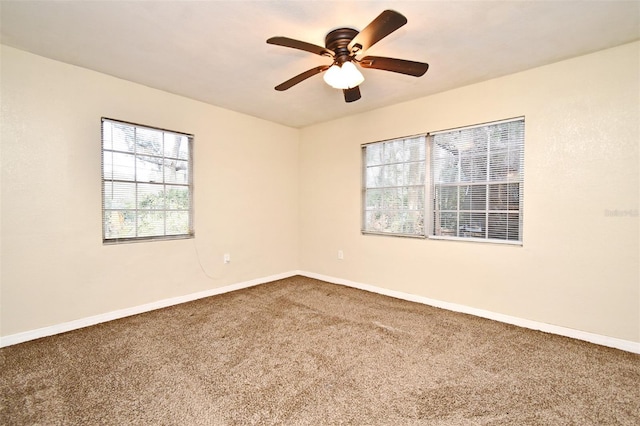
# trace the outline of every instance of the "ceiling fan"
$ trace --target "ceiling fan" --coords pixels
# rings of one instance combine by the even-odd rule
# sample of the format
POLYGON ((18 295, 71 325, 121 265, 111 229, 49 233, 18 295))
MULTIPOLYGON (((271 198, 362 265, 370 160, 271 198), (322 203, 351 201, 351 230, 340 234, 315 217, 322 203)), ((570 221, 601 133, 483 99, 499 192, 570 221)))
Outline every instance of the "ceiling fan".
POLYGON ((429 65, 425 63, 393 58, 374 56, 366 56, 360 59, 355 57, 407 23, 407 19, 401 14, 392 10, 385 10, 360 32, 351 28, 338 28, 328 33, 325 38, 325 47, 285 37, 273 37, 268 39, 266 43, 297 49, 332 58, 332 64, 318 66, 302 73, 276 86, 274 90, 283 91, 315 75, 326 71, 324 78, 327 83, 335 88, 343 90, 345 102, 353 102, 361 98, 359 86, 365 79, 354 64, 358 64, 362 67, 394 72, 419 77, 425 74, 428 69, 429 65))

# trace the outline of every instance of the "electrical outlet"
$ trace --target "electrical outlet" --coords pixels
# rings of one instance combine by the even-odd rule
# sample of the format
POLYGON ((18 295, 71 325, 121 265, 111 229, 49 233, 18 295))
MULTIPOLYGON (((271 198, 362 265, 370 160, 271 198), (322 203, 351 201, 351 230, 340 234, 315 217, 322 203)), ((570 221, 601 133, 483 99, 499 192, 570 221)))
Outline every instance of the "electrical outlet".
POLYGON ((231 258, 229 253, 225 253, 223 259, 225 264, 227 264, 231 262, 231 258))
POLYGON ((337 256, 338 260, 342 260, 344 259, 344 255, 343 250, 338 250, 337 256))

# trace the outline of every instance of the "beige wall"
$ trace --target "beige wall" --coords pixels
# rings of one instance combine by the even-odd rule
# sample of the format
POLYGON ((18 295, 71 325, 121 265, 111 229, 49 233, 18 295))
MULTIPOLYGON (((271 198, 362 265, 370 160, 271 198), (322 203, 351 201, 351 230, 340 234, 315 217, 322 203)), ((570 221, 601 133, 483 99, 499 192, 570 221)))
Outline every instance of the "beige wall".
POLYGON ((2 125, 1 332, 4 336, 173 297, 290 271, 297 269, 298 243, 298 131, 132 83, 2 46, 1 90, 2 102, 2 125), (101 238, 100 127, 102 116, 195 134, 195 239, 103 246, 101 238), (232 263, 224 265, 222 259, 225 252, 231 253, 232 263))
POLYGON ((4 336, 172 297, 299 269, 310 272, 631 341, 640 342, 639 217, 607 217, 604 211, 639 209, 639 42, 605 51, 340 120, 295 130, 2 46, 1 223, 0 335, 4 336), (360 143, 514 117, 526 117, 524 247, 366 236, 360 235, 360 143), (104 246, 101 242, 100 197, 100 119, 104 116, 195 134, 195 177, 196 239, 189 240, 104 246), (221 263, 224 251, 232 254, 231 265, 221 263), (344 250, 345 260, 337 260, 337 249, 344 250))
MULTIPOLYGON (((300 160, 300 269, 325 275, 522 318, 636 342, 640 341, 639 209, 639 75, 640 43, 634 43, 344 119, 305 128, 301 131, 300 160), (524 211, 524 243, 523 247, 478 243, 410 239, 361 235, 361 168, 360 145, 364 143, 520 116, 526 117, 524 211), (606 210, 633 210, 637 216, 607 217, 606 210), (338 249, 344 250, 344 260, 337 260, 338 249)), ((366 81, 361 88, 366 102, 366 81)))

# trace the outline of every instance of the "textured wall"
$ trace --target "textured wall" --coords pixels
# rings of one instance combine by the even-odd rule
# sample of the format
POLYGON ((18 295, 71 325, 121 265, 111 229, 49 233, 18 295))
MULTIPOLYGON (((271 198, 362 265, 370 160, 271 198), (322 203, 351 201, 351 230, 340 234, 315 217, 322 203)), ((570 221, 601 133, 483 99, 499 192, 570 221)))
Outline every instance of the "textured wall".
POLYGON ((297 269, 298 131, 83 69, 2 46, 2 213, 1 332, 4 336, 173 297, 297 269), (195 239, 102 246, 101 235, 101 155, 100 128, 102 116, 195 134, 195 239), (222 259, 225 252, 231 253, 231 264, 224 265, 222 259))
POLYGON ((371 112, 302 129, 301 146, 300 266, 303 270, 522 318, 632 341, 640 342, 639 209, 639 59, 640 43, 633 43, 371 112), (524 211, 524 243, 522 247, 480 243, 409 239, 360 235, 361 173, 360 145, 364 143, 520 116, 526 117, 524 211), (338 249, 344 250, 344 260, 337 260, 338 249), (617 210, 627 215, 611 215, 617 210))
POLYGON ((298 131, 2 46, 1 213, 1 335, 5 336, 173 297, 298 269, 523 318, 632 341, 640 341, 638 174, 640 42, 604 51, 298 131), (421 240, 360 235, 360 144, 390 138, 514 117, 526 117, 524 236, 523 247, 476 243, 421 240), (101 245, 100 195, 100 119, 104 116, 195 134, 195 181, 196 239, 105 246, 101 245), (231 252, 232 263, 223 266, 222 253, 231 252), (344 250, 345 260, 337 260, 338 249, 344 250))

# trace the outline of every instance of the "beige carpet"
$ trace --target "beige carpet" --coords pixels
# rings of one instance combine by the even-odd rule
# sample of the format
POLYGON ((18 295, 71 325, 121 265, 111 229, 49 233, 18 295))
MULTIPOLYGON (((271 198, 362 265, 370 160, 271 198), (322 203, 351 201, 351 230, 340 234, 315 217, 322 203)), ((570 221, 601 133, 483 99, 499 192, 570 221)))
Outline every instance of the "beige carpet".
POLYGON ((201 300, 18 345, 0 349, 0 425, 321 425, 325 424, 384 425, 640 425, 640 356, 625 352, 305 278, 296 277, 201 300))

